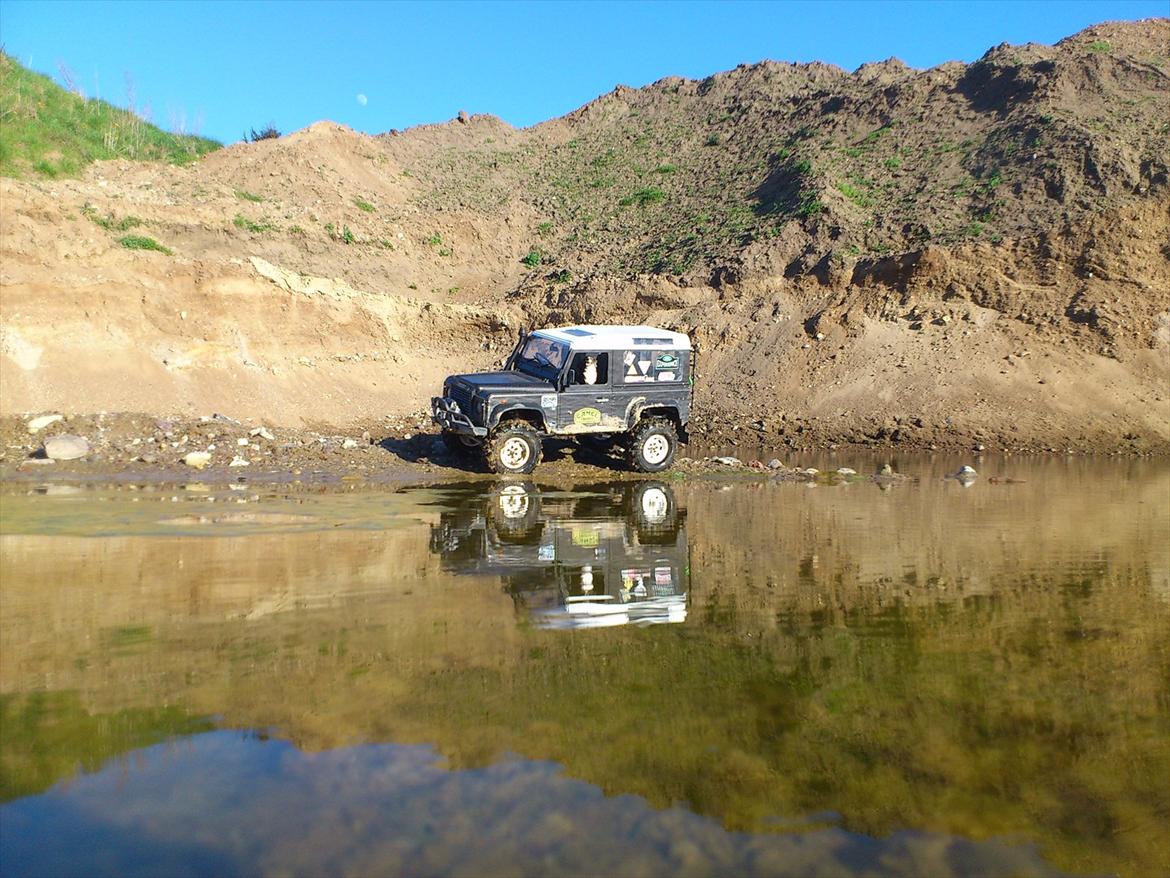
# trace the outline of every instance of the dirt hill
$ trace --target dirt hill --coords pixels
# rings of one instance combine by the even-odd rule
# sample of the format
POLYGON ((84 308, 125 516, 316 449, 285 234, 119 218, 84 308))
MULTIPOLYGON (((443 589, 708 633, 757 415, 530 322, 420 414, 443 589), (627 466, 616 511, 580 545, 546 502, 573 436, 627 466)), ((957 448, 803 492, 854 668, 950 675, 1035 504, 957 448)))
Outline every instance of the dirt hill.
POLYGON ((972 65, 952 63, 920 72, 891 59, 847 72, 828 65, 755 64, 697 81, 669 78, 639 90, 621 87, 566 116, 521 131, 484 115, 369 138, 326 121, 286 137, 218 150, 187 166, 99 161, 76 180, 0 180, 1 406, 4 412, 126 410, 165 413, 220 412, 281 422, 346 424, 420 410, 448 371, 484 367, 499 359, 520 325, 582 321, 652 321, 692 332, 703 348, 697 419, 706 429, 799 446, 831 441, 1103 450, 1170 447, 1170 19, 1095 26, 1054 46, 997 46, 972 65))

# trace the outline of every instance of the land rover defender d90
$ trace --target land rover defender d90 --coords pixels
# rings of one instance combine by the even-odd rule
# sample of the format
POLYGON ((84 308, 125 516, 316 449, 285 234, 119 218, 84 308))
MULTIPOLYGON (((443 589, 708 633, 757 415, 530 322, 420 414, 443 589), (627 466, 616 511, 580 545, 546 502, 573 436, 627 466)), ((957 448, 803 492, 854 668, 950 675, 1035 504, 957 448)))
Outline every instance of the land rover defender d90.
POLYGON ((432 420, 440 426, 445 443, 455 452, 483 451, 492 472, 522 474, 531 472, 542 458, 541 439, 552 436, 597 444, 620 440, 632 467, 642 472, 657 472, 669 468, 689 420, 695 357, 687 335, 649 326, 574 326, 523 333, 501 371, 450 376, 445 381, 442 396, 432 398, 432 420))

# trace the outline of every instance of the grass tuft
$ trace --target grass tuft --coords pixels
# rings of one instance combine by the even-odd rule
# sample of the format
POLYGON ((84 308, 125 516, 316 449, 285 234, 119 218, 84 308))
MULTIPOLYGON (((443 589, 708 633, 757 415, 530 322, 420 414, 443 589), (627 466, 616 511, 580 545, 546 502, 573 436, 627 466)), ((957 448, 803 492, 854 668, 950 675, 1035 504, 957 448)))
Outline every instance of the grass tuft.
POLYGON ((119 242, 124 248, 134 250, 148 250, 160 252, 166 255, 173 255, 173 251, 152 238, 147 236, 140 236, 128 235, 119 239, 119 242))

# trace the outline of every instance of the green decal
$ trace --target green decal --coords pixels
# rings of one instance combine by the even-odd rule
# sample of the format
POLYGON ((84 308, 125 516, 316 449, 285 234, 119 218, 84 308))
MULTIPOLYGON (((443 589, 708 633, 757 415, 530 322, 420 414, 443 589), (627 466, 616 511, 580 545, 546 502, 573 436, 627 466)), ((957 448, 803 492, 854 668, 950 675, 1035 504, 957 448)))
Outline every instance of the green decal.
POLYGON ((577 410, 574 414, 574 424, 590 426, 599 424, 601 421, 601 414, 599 410, 595 408, 588 407, 577 410))
POLYGON ((655 369, 670 371, 676 369, 679 362, 679 358, 672 354, 660 354, 655 361, 655 369))

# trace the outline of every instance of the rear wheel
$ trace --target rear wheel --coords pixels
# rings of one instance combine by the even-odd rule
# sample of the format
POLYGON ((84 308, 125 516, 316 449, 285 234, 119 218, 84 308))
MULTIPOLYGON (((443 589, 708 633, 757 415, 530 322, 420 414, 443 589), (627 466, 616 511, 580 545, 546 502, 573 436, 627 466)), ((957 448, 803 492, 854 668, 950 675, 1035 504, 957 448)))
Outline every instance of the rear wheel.
POLYGON ((672 422, 659 418, 651 418, 641 422, 634 430, 630 437, 628 454, 630 465, 640 472, 648 473, 663 471, 671 466, 678 444, 677 432, 672 422))
POLYGON ((499 428, 488 442, 487 449, 487 463, 492 472, 503 474, 530 474, 542 458, 542 452, 540 436, 533 427, 526 423, 513 421, 499 428))

